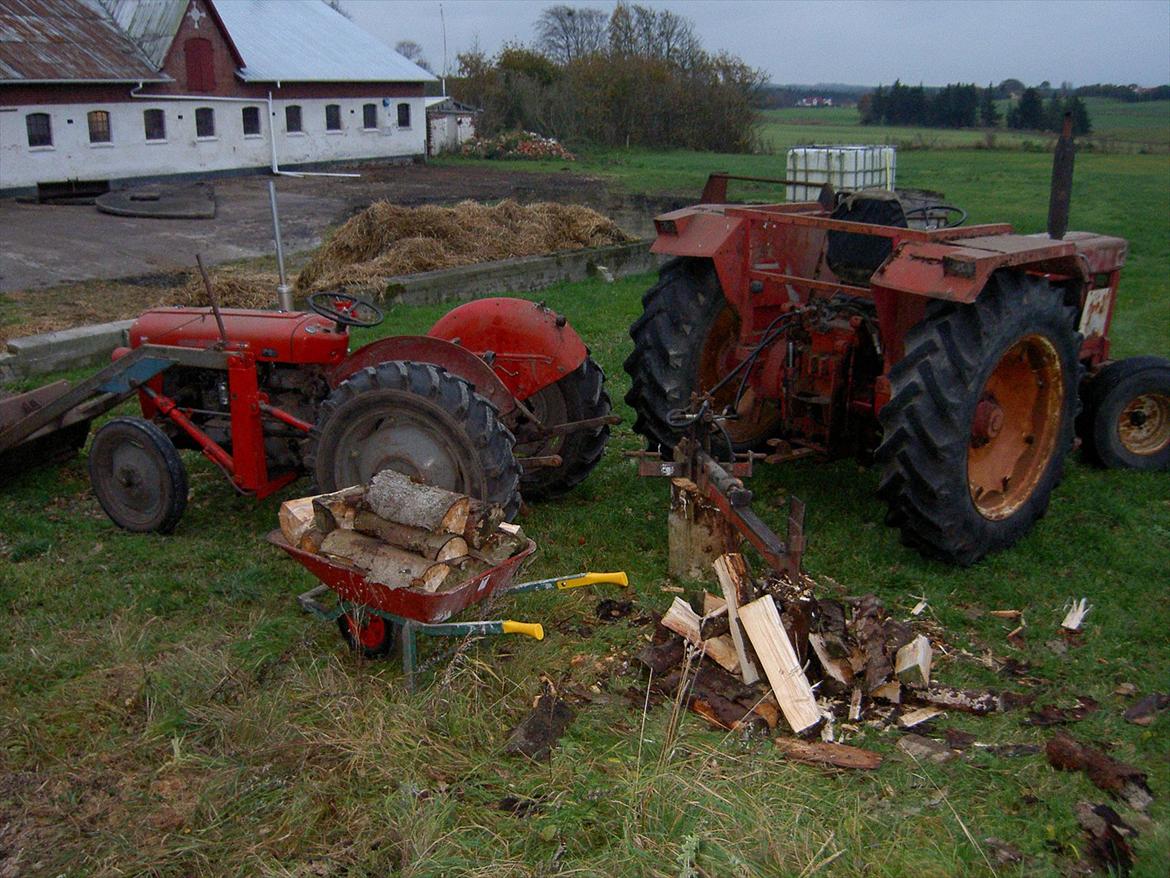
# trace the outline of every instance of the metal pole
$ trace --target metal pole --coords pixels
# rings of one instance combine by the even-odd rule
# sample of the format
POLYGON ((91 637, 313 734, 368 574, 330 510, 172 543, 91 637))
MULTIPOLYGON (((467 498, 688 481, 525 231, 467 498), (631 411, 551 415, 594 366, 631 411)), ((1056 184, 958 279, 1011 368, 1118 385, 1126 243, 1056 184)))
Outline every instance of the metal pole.
POLYGON ((279 273, 278 298, 278 309, 286 312, 294 310, 291 289, 287 283, 276 193, 274 181, 270 180, 268 182, 276 251, 279 273))

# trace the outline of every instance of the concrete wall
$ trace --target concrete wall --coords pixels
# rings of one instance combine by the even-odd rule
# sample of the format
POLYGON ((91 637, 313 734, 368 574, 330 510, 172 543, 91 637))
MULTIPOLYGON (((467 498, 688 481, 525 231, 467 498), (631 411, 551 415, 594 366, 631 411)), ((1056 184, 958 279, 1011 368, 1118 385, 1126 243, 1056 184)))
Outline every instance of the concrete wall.
POLYGON ((443 113, 441 114, 431 114, 428 118, 430 136, 429 141, 429 155, 436 156, 444 152, 458 152, 462 144, 474 138, 475 134, 474 117, 470 114, 457 114, 443 113))
POLYGON ((423 97, 274 99, 273 118, 268 120, 265 100, 243 103, 209 98, 205 101, 133 100, 122 102, 27 105, 18 107, 0 107, 0 191, 28 189, 41 182, 114 179, 268 166, 272 160, 268 125, 274 124, 277 161, 284 165, 368 158, 424 155, 426 147, 426 121, 423 97), (34 111, 50 114, 53 140, 52 147, 29 147, 25 117, 34 111), (95 109, 110 112, 111 143, 90 144, 87 114, 95 109), (142 112, 154 108, 165 110, 167 140, 147 142, 142 112), (214 109, 215 137, 196 137, 195 111, 202 106, 214 109), (254 105, 260 109, 261 134, 244 136, 241 108, 254 105), (301 105, 303 134, 285 132, 285 106, 292 104, 301 105), (339 132, 325 131, 325 105, 340 104, 342 128, 339 132), (363 129, 363 106, 366 102, 377 104, 378 129, 363 129), (411 127, 397 126, 397 104, 410 105, 411 127))

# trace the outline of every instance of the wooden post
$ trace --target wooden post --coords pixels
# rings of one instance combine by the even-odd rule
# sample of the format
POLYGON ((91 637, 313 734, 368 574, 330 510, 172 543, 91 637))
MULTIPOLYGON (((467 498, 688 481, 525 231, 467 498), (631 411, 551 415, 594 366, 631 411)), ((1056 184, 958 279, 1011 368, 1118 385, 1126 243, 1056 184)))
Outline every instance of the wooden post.
POLYGON ((674 578, 701 580, 707 577, 715 560, 723 554, 737 551, 741 541, 736 531, 716 506, 703 497, 695 484, 688 479, 676 478, 671 480, 671 498, 668 522, 668 572, 674 578))

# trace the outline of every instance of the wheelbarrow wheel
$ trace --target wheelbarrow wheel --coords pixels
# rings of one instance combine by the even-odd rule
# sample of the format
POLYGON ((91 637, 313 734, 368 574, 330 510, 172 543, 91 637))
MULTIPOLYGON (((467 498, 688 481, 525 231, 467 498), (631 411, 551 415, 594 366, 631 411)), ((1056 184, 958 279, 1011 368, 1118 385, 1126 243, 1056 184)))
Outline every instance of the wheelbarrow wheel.
POLYGON ((104 511, 121 528, 134 532, 170 533, 175 529, 185 510, 188 497, 188 486, 185 468, 173 443, 158 426, 141 418, 119 417, 108 422, 97 431, 90 449, 88 465, 93 490, 104 511))
POLYGON ((364 614, 360 619, 357 615, 346 613, 336 619, 343 638, 353 651, 369 659, 384 658, 394 650, 397 639, 396 625, 380 616, 372 613, 364 614))

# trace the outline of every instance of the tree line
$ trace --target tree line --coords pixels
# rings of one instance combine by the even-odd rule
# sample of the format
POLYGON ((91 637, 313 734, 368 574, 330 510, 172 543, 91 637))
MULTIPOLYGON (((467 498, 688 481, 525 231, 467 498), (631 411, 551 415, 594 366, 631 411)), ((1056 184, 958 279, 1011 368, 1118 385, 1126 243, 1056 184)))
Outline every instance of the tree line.
POLYGON ((1060 131, 1065 113, 1072 113, 1074 135, 1090 134, 1092 127, 1087 108, 1078 94, 1053 91, 1046 104, 1037 88, 1025 88, 1004 116, 996 102, 997 96, 1002 93, 1004 84, 980 88, 974 84, 954 83, 928 90, 921 85, 908 86, 897 80, 887 89, 883 84, 860 99, 858 108, 862 124, 900 125, 945 128, 998 127, 1004 119, 1008 128, 1022 130, 1060 131))
POLYGON ((482 108, 476 132, 488 136, 519 128, 573 142, 590 142, 608 146, 647 146, 742 152, 754 149, 756 115, 750 101, 765 81, 763 74, 728 52, 707 52, 689 20, 669 10, 660 10, 622 1, 609 14, 597 8, 558 5, 545 8, 537 20, 537 41, 531 46, 511 44, 490 58, 476 47, 457 56, 459 76, 447 82, 453 98, 482 108))

